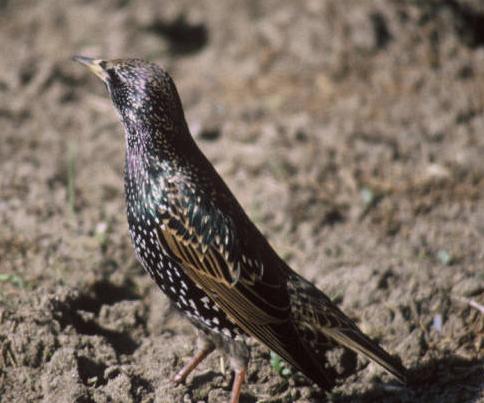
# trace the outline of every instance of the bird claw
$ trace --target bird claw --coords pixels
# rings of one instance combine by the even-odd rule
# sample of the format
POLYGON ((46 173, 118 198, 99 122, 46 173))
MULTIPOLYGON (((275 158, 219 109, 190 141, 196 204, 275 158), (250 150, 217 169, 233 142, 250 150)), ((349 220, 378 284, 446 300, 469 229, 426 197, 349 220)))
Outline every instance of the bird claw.
POLYGON ((191 358, 189 362, 179 371, 177 373, 171 380, 175 387, 180 384, 184 383, 189 374, 197 367, 199 363, 205 359, 215 348, 211 345, 204 348, 197 352, 193 358, 191 358))
POLYGON ((170 379, 170 382, 174 385, 172 386, 177 386, 185 383, 185 378, 183 378, 182 374, 178 373, 175 376, 170 379))

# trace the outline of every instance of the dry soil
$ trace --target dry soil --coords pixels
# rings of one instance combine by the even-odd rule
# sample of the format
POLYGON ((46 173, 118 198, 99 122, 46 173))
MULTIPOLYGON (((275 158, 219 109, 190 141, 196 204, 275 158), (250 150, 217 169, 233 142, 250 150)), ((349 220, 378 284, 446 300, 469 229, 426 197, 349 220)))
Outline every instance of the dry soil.
POLYGON ((279 373, 265 348, 254 343, 247 385, 243 387, 243 402, 470 402, 483 401, 484 216, 484 6, 481 0, 202 1, 120 0, 95 1, 29 0, 0 0, 0 402, 223 402, 229 398, 231 377, 216 353, 182 385, 174 387, 168 381, 193 352, 195 336, 192 326, 169 312, 166 300, 136 262, 128 238, 122 187, 124 138, 102 84, 69 58, 75 53, 105 57, 142 57, 162 64, 176 79, 194 137, 278 252, 298 271, 331 296, 364 330, 409 366, 418 384, 406 389, 371 363, 361 360, 357 371, 330 393, 324 393, 296 373, 279 373))

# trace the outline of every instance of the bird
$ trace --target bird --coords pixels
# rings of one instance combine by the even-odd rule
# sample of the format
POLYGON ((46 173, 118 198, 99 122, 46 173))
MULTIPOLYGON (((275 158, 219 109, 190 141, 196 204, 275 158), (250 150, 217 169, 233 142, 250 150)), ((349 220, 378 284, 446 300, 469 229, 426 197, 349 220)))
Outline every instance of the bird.
POLYGON ((359 353, 377 363, 403 383, 408 382, 408 371, 397 357, 390 355, 376 342, 366 335, 319 289, 292 269, 275 251, 246 213, 224 181, 197 145, 189 130, 176 86, 170 75, 157 64, 139 59, 102 59, 74 55, 74 60, 86 66, 104 82, 125 133, 125 156, 124 185, 128 226, 137 259, 178 311, 185 315, 198 331, 197 347, 194 355, 173 378, 174 383, 182 383, 204 358, 217 349, 228 357, 234 375, 230 402, 237 403, 246 378, 250 352, 247 340, 254 337, 326 391, 335 386, 337 375, 326 364, 326 351, 340 345, 355 355, 359 353))

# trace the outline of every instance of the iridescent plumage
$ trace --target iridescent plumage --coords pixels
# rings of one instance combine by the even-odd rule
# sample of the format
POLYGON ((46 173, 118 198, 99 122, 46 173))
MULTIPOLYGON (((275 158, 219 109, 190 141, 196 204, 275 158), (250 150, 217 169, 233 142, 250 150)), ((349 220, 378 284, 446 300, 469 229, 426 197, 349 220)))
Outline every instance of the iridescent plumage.
POLYGON ((246 336, 254 336, 322 387, 328 389, 334 386, 337 375, 325 366, 325 353, 335 345, 341 345, 377 362, 403 382, 407 377, 405 368, 364 334, 317 288, 293 271, 275 252, 245 213, 233 195, 191 137, 175 85, 167 73, 156 65, 135 59, 105 61, 78 57, 78 61, 87 65, 105 82, 125 130, 126 138, 125 188, 129 229, 138 259, 179 310, 185 314, 204 334, 197 356, 175 377, 176 381, 184 380, 190 371, 217 346, 230 355, 236 375, 231 401, 237 402, 248 359, 248 350, 243 341, 246 336))

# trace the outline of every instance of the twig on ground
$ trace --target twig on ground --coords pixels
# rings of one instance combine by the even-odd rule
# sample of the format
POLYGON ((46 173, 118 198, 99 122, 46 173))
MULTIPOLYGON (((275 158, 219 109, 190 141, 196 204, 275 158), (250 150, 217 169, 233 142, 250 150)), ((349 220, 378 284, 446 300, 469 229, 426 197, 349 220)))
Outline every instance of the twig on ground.
POLYGON ((484 305, 481 304, 471 299, 465 297, 455 296, 451 296, 452 299, 465 303, 470 306, 478 310, 482 314, 484 314, 484 305))

